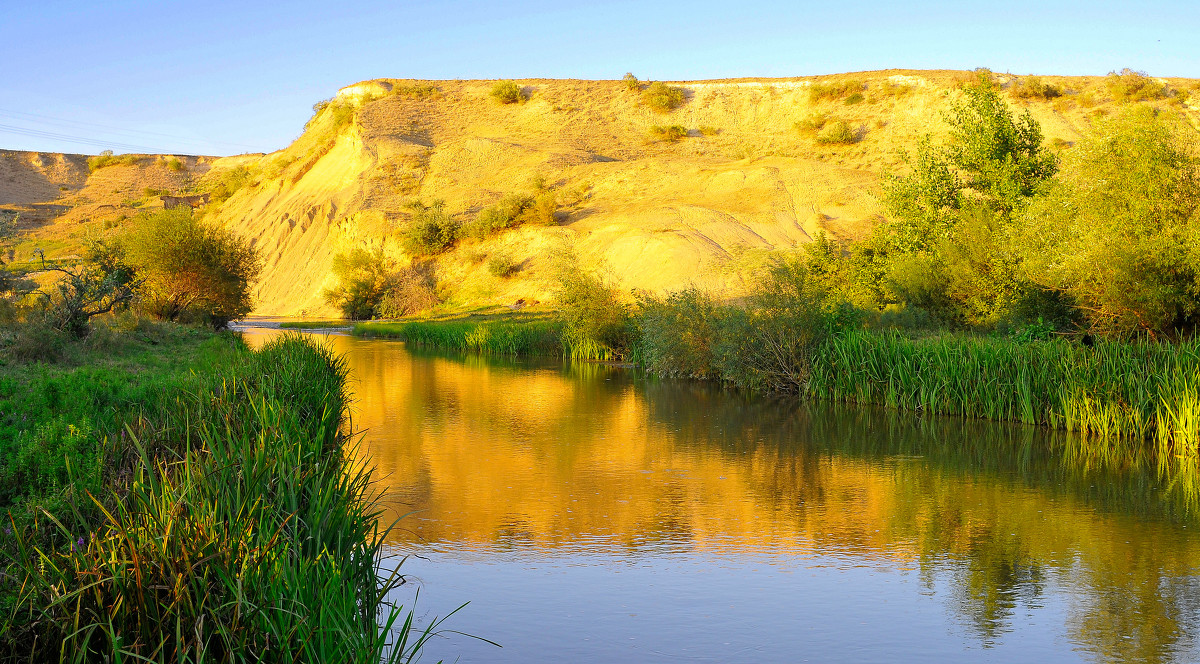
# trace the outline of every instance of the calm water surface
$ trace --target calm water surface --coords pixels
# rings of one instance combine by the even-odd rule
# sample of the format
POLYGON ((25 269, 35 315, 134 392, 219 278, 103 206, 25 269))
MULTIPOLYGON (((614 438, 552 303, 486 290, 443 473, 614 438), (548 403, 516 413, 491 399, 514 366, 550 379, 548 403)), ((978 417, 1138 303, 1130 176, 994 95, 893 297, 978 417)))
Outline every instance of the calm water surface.
POLYGON ((1079 453, 1072 439, 1027 429, 858 409, 803 406, 785 399, 758 400, 692 383, 648 380, 628 371, 597 365, 507 361, 408 349, 400 342, 328 337, 348 357, 357 398, 354 422, 387 487, 390 517, 406 514, 389 540, 411 581, 397 598, 409 604, 419 588, 418 614, 426 621, 469 602, 445 627, 496 641, 502 648, 453 633, 435 640, 422 661, 501 662, 946 662, 1200 662, 1200 542, 1194 474, 1163 481, 1154 470, 1115 466, 1079 453))

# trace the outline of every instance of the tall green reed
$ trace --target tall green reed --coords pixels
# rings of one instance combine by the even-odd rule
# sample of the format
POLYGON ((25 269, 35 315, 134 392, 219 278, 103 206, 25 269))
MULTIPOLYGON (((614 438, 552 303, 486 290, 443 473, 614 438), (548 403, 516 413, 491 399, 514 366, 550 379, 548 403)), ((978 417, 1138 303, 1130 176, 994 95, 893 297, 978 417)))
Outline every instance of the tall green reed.
POLYGON ((137 661, 166 662, 300 661, 378 662, 414 660, 438 623, 416 632, 411 613, 388 603, 386 595, 402 581, 396 572, 381 579, 384 535, 369 468, 354 456, 347 418, 346 365, 328 349, 306 338, 291 336, 267 344, 243 366, 191 393, 181 394, 163 418, 127 427, 124 448, 111 450, 126 470, 127 480, 106 496, 78 495, 69 513, 43 513, 25 528, 11 519, 3 548, 5 579, 16 587, 16 600, 0 617, 0 660, 44 662, 137 661), (89 510, 104 515, 98 522, 84 514, 89 510))
POLYGON ((860 331, 829 338, 822 352, 815 354, 808 390, 810 396, 838 401, 881 404, 892 408, 1033 424, 1079 432, 1087 437, 1154 439, 1161 449, 1175 455, 1195 455, 1200 444, 1200 341, 1174 343, 1102 341, 1091 347, 1060 340, 1024 343, 1003 339, 950 335, 924 339, 860 331))

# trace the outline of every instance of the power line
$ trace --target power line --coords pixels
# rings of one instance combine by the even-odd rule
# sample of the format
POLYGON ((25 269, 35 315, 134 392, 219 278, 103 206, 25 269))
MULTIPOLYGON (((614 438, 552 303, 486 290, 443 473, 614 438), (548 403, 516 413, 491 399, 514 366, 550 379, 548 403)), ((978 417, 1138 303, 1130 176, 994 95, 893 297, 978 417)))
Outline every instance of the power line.
POLYGON ((171 139, 173 141, 204 145, 212 144, 251 149, 257 151, 260 147, 232 142, 220 141, 210 141, 202 139, 189 138, 158 132, 125 128, 79 120, 74 120, 5 109, 0 109, 0 116, 5 116, 11 119, 37 122, 45 124, 63 126, 68 128, 101 129, 114 133, 126 134, 135 137, 146 136, 171 139))
POLYGON ((0 124, 0 133, 5 133, 56 140, 110 149, 116 149, 144 153, 159 153, 157 149, 144 146, 113 142, 74 136, 59 133, 0 124))

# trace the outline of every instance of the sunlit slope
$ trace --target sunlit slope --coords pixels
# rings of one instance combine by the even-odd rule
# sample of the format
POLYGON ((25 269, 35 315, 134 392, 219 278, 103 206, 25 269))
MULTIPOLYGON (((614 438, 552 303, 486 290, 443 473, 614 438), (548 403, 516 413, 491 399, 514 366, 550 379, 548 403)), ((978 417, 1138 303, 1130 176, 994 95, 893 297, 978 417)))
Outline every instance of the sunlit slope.
MULTIPOLYGON (((408 262, 400 238, 411 217, 407 204, 443 200, 449 211, 465 222, 506 194, 527 193, 536 177, 555 189, 560 205, 558 227, 521 227, 481 241, 467 239, 435 261, 442 294, 453 305, 509 303, 519 299, 548 300, 555 261, 572 247, 586 267, 600 267, 622 287, 660 291, 696 285, 738 294, 768 251, 808 243, 819 231, 846 238, 864 234, 879 218, 879 174, 899 166, 898 153, 929 132, 937 141, 945 135, 943 115, 974 75, 967 72, 889 71, 796 79, 754 79, 673 83, 684 90, 684 103, 669 113, 654 113, 621 81, 520 80, 527 101, 505 105, 489 96, 494 81, 368 81, 343 88, 291 146, 272 155, 190 161, 182 186, 209 188, 227 171, 243 166, 247 184, 205 214, 251 238, 263 254, 266 270, 256 290, 257 313, 277 315, 333 314, 320 295, 334 281, 329 269, 334 255, 358 247, 380 249, 401 264, 408 262), (815 117, 848 123, 860 138, 850 145, 823 145, 796 124, 815 117), (522 266, 514 277, 491 276, 486 258, 501 253, 522 266), (848 93, 815 96, 814 90, 852 80, 865 84, 857 100, 848 93), (684 127, 689 135, 675 143, 653 139, 652 127, 684 127), (335 114, 336 106, 355 110, 335 114)), ((1059 99, 1011 102, 1030 109, 1052 143, 1063 150, 1080 137, 1094 115, 1112 113, 1101 78, 1044 78, 1070 92, 1059 99)), ((114 168, 148 172, 157 165, 107 167, 92 174, 87 186, 114 168)), ((126 212, 96 211, 94 221, 107 215, 117 219, 126 212)), ((1010 88, 1018 78, 1001 75, 996 80, 1010 88)), ((1176 89, 1191 90, 1190 81, 1170 81, 1176 89)))

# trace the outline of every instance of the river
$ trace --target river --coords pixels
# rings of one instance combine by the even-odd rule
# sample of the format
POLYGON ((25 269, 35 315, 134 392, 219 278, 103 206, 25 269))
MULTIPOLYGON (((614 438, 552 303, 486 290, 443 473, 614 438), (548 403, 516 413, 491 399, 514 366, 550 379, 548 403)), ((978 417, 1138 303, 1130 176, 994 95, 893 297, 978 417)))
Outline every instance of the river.
MULTIPOLYGON (((388 542, 409 579, 394 599, 415 607, 423 625, 465 603, 428 647, 421 661, 502 662, 1200 662, 1200 539, 1194 473, 1160 477, 1151 464, 1112 464, 1071 437, 1033 429, 869 409, 801 404, 790 398, 754 398, 693 382, 648 379, 630 370, 590 363, 498 359, 408 348, 400 342, 328 335, 329 343, 346 356, 353 375, 354 419, 368 459, 377 466, 387 523, 399 518, 388 542)), ((252 344, 278 332, 249 330, 252 344)))

